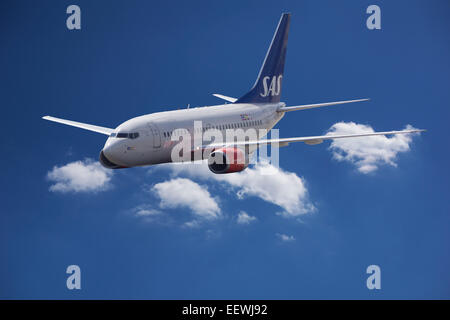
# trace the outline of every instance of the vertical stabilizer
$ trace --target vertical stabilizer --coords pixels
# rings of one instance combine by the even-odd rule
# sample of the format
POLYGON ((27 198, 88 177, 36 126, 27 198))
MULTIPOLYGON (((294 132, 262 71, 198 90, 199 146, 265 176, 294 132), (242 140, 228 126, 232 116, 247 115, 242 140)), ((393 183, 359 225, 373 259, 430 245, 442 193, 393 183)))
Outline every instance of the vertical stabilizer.
POLYGON ((290 13, 284 13, 281 17, 277 28, 256 81, 251 90, 246 94, 237 100, 235 103, 275 103, 280 101, 281 91, 288 37, 291 15, 290 13))

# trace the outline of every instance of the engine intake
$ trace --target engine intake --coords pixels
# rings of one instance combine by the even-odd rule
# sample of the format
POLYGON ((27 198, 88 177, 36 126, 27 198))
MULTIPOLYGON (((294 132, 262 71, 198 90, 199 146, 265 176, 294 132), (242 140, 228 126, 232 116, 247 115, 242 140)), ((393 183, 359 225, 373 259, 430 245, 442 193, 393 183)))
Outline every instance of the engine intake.
POLYGON ((216 174, 223 174, 243 171, 248 165, 248 160, 243 150, 236 148, 222 148, 214 151, 209 155, 208 162, 208 166, 211 171, 216 174))

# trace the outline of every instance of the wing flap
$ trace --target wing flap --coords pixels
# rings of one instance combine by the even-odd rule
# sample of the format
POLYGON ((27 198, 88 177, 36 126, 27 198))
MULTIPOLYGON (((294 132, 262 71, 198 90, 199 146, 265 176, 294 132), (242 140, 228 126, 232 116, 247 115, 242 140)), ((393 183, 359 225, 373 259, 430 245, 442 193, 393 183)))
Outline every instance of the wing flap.
POLYGON ((313 139, 309 140, 305 140, 304 143, 308 145, 314 145, 318 144, 323 143, 323 139, 313 139))

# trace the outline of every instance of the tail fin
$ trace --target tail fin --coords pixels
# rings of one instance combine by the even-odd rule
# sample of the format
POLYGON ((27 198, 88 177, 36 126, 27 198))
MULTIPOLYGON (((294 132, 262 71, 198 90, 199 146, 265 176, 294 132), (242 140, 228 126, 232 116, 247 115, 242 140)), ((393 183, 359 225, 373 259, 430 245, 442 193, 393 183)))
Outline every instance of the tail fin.
POLYGON ((281 17, 277 28, 256 81, 251 90, 246 94, 237 100, 235 103, 275 103, 280 101, 282 80, 284 69, 285 60, 290 22, 291 14, 289 13, 284 13, 281 17))

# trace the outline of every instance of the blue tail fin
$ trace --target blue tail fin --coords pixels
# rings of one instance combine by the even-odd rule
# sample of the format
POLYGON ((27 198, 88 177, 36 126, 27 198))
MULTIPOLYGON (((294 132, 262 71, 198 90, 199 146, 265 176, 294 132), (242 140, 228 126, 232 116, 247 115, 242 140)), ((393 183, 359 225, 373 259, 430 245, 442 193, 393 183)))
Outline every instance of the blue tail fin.
POLYGON ((246 94, 237 100, 235 103, 273 103, 280 102, 282 80, 284 68, 290 22, 291 14, 289 13, 284 13, 281 17, 276 31, 274 35, 270 46, 256 81, 251 90, 246 94))

